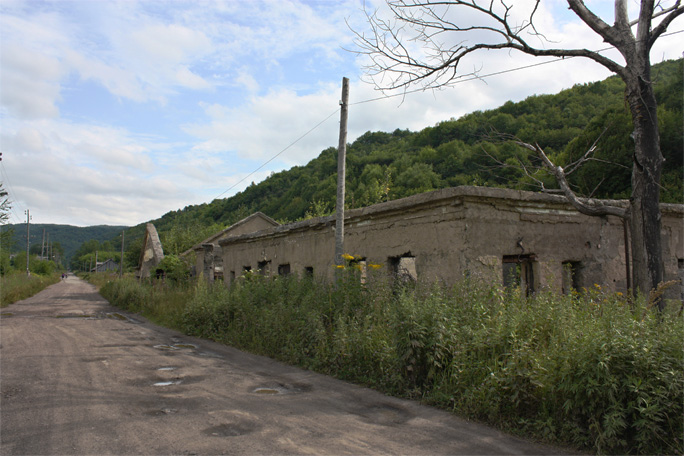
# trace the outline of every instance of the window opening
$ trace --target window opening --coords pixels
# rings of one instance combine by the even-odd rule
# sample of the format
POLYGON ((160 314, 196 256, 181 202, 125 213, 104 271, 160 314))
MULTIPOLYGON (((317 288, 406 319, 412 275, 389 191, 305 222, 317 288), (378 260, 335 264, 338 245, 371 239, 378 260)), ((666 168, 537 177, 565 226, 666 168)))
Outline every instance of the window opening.
POLYGON ((388 260, 389 270, 395 284, 411 284, 417 282, 417 273, 415 261, 415 257, 409 253, 401 256, 393 257, 389 257, 388 260))
POLYGON ((290 274, 291 271, 290 264, 282 264, 278 266, 278 275, 282 276, 286 276, 290 274))
POLYGON ((503 280, 503 284, 505 288, 519 287, 528 297, 535 292, 535 281, 533 264, 536 259, 536 255, 530 254, 528 255, 518 255, 504 256, 502 262, 503 280))
POLYGON ((270 265, 271 261, 269 260, 264 260, 266 261, 262 261, 258 262, 258 273, 261 275, 266 276, 270 275, 270 265))
POLYGON ((580 277, 581 263, 577 261, 567 261, 562 263, 562 292, 567 295, 572 293, 572 291, 576 291, 580 289, 581 285, 580 277))

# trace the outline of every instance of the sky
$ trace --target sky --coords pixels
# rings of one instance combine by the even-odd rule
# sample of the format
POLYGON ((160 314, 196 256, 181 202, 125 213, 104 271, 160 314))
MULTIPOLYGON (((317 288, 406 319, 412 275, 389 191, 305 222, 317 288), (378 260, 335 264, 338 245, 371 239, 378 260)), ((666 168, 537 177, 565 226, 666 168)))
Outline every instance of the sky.
MULTIPOLYGON (((478 110, 494 109, 509 100, 518 101, 535 94, 556 93, 575 84, 601 80, 611 73, 588 59, 567 59, 529 68, 523 67, 551 60, 502 51, 479 53, 462 66, 469 71, 478 70, 482 77, 444 89, 407 93, 378 91, 367 71, 368 57, 356 52, 355 33, 369 32, 366 12, 389 17, 382 0, 251 0, 181 1, 92 0, 24 1, 0 0, 0 179, 12 203, 9 223, 25 223, 27 209, 33 222, 77 225, 134 225, 161 217, 165 212, 230 196, 278 171, 305 164, 339 141, 339 107, 342 77, 350 78, 348 143, 368 131, 418 130, 478 110), (503 75, 486 75, 512 69, 503 75)), ((574 17, 562 0, 548 0, 538 9, 539 28, 552 46, 604 49, 606 45, 574 17)), ((652 63, 682 57, 682 34, 662 37, 651 52, 652 63)), ((612 24, 612 1, 586 0, 586 4, 612 24)), ((669 32, 684 30, 684 19, 680 17, 669 27, 669 32)), ((523 10, 532 0, 514 0, 514 7, 523 10)))

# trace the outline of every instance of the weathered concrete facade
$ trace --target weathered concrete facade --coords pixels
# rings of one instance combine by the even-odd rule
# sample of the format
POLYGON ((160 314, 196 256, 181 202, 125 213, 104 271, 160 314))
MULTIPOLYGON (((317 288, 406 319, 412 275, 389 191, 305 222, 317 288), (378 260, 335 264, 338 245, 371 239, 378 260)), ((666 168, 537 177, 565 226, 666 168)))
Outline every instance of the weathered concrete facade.
POLYGON ((195 255, 195 273, 198 275, 202 274, 207 281, 212 282, 217 278, 223 278, 223 261, 222 250, 218 242, 232 236, 237 236, 248 233, 253 233, 280 225, 275 221, 261 212, 257 212, 239 221, 227 228, 195 245, 180 256, 188 257, 193 251, 195 255))
POLYGON ((138 278, 143 279, 150 278, 152 272, 156 272, 156 268, 164 257, 162 246, 155 226, 151 223, 147 223, 143 243, 137 274, 136 274, 138 278))
MULTIPOLYGON (((389 273, 402 273, 414 278, 452 283, 467 274, 482 275, 507 285, 517 284, 530 291, 546 287, 560 291, 600 284, 609 291, 625 291, 628 285, 624 226, 620 219, 613 217, 591 217, 580 214, 560 196, 512 190, 474 187, 455 187, 348 211, 345 217, 345 252, 361 256, 361 262, 382 264, 389 273)), ((334 274, 334 217, 330 216, 274 227, 258 232, 229 237, 219 241, 222 251, 224 269, 228 283, 248 270, 258 270, 264 275, 312 273, 319 277, 332 278, 334 274)), ((663 242, 666 280, 679 279, 684 260, 683 206, 663 204, 663 242)), ((681 287, 677 290, 671 289, 669 296, 680 296, 681 287)))

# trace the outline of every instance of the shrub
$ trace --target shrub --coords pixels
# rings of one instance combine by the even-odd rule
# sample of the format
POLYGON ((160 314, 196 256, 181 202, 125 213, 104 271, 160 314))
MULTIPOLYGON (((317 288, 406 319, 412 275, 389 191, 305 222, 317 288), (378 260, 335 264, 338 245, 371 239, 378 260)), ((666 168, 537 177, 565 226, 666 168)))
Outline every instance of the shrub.
POLYGON ((379 277, 370 276, 365 284, 360 283, 358 272, 352 268, 343 270, 334 284, 319 283, 310 278, 284 277, 269 279, 255 274, 230 286, 198 284, 193 288, 153 287, 136 283, 118 285, 117 297, 126 307, 159 316, 189 334, 208 338, 402 396, 419 398, 428 403, 453 410, 464 417, 481 420, 513 432, 600 453, 682 453, 684 386, 684 323, 674 309, 659 314, 644 301, 629 302, 618 295, 609 295, 596 287, 581 294, 559 296, 541 292, 529 299, 473 279, 465 279, 453 287, 421 284, 396 288, 379 277))

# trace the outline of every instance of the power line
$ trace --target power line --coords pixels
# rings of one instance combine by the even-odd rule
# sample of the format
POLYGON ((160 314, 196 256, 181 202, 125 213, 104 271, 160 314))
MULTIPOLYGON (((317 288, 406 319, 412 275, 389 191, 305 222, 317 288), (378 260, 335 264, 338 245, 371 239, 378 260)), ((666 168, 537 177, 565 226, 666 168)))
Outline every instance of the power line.
POLYGON ((254 174, 297 143, 302 139, 311 133, 330 118, 338 112, 339 112, 339 108, 333 112, 313 127, 308 131, 299 137, 290 144, 261 165, 249 174, 226 190, 214 198, 215 200, 231 190, 254 174))
MULTIPOLYGON (((0 170, 4 176, 3 181, 7 183, 7 189, 10 194, 10 201, 17 201, 16 194, 14 191, 10 181, 9 176, 7 172, 3 162, 0 160, 0 170)), ((16 219, 18 223, 22 223, 22 218, 18 216, 14 209, 14 207, 10 204, 10 210, 12 214, 16 219)))
MULTIPOLYGON (((483 75, 472 75, 468 77, 464 77, 445 85, 445 87, 450 87, 457 84, 467 82, 474 80, 480 80, 491 77, 536 67, 574 58, 579 56, 569 56, 565 57, 560 57, 542 62, 522 66, 499 71, 483 75)), ((423 92, 430 89, 426 87, 421 88, 408 91, 403 91, 397 94, 388 95, 371 99, 350 103, 350 105, 355 105, 393 98, 419 92, 423 92)), ((592 52, 599 53, 614 49, 614 46, 610 46, 605 48, 600 49, 592 52)), ((684 30, 672 32, 663 34, 662 37, 684 33, 684 30)))
MULTIPOLYGON (((523 70, 549 64, 574 58, 574 56, 561 57, 541 62, 499 71, 483 75, 474 75, 452 82, 449 86, 474 80, 482 80, 491 77, 523 70)), ((253 175, 316 129, 331 117, 340 111, 338 108, 308 131, 272 157, 242 179, 214 198, 215 200, 228 192, 253 175)), ((395 94, 349 103, 349 106, 379 101, 425 91, 429 88, 420 88, 395 94)), ((663 34, 661 37, 676 35, 684 32, 683 30, 663 34)), ((614 49, 614 45, 594 51, 598 53, 614 49)))

